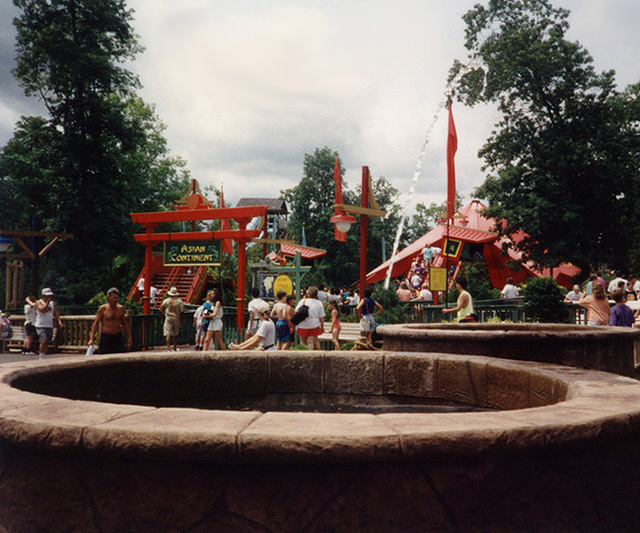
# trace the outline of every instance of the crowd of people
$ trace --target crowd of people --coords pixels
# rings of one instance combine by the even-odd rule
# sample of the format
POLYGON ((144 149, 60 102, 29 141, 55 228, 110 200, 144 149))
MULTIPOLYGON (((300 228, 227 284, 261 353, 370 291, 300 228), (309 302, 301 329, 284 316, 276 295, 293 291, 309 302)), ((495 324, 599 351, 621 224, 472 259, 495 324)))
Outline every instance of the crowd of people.
MULTIPOLYGON (((205 300, 194 313, 195 349, 199 351, 220 350, 243 350, 257 348, 268 350, 286 350, 291 348, 297 333, 301 343, 312 349, 320 349, 319 336, 328 331, 335 349, 340 349, 340 306, 353 305, 358 315, 360 335, 371 344, 376 325, 375 318, 384 308, 372 298, 373 289, 368 286, 362 298, 358 290, 333 288, 327 291, 323 285, 305 287, 297 304, 294 295, 279 290, 274 306, 260 297, 257 289, 252 290, 252 298, 247 307, 249 314, 246 339, 238 344, 225 345, 223 334, 223 314, 222 295, 218 289, 209 290, 205 300)), ((605 325, 631 327, 640 315, 640 308, 634 312, 626 303, 632 300, 640 300, 640 282, 633 274, 625 278, 619 270, 607 285, 600 273, 593 273, 581 288, 577 283, 565 296, 565 302, 586 308, 586 324, 593 326, 605 325)), ((88 341, 88 354, 92 353, 97 343, 101 354, 124 352, 132 347, 132 337, 124 306, 119 303, 121 292, 114 287, 107 291, 107 302, 98 308, 88 341)), ((23 354, 38 354, 44 359, 54 338, 54 332, 62 329, 63 325, 55 304, 51 288, 44 288, 40 299, 30 296, 26 298, 24 308, 24 337, 23 354)), ((414 262, 406 279, 400 281, 396 291, 401 302, 416 301, 433 302, 433 296, 428 288, 428 268, 424 265, 429 265, 438 252, 431 251, 429 261, 423 253, 414 262)), ((172 286, 159 308, 164 315, 164 333, 167 349, 177 351, 180 328, 184 321, 185 307, 176 288, 172 286)), ((456 313, 456 322, 476 320, 472 296, 467 290, 466 280, 461 277, 456 282, 458 297, 455 307, 442 309, 443 314, 456 313)), ((9 316, 0 311, 0 339, 9 339, 13 333, 9 316)), ((519 297, 520 291, 510 277, 501 291, 500 298, 511 299, 519 297)))
POLYGON ((565 300, 587 309, 587 324, 593 326, 601 326, 605 325, 627 327, 632 327, 640 314, 640 309, 634 312, 627 304, 628 301, 634 301, 640 299, 640 281, 631 273, 626 279, 620 270, 617 270, 613 279, 607 284, 600 273, 592 273, 582 291, 577 284, 567 295, 565 300), (615 304, 611 307, 610 299, 615 304))
POLYGON ((417 301, 422 301, 433 304, 434 300, 433 292, 429 289, 429 267, 433 261, 440 253, 440 249, 432 247, 429 244, 424 250, 429 250, 429 254, 430 259, 426 259, 424 252, 415 258, 404 280, 396 280, 397 285, 396 290, 398 297, 401 302, 417 301))
MULTIPOLYGON (((33 296, 29 296, 25 299, 24 312, 25 318, 24 325, 25 333, 22 354, 37 355, 43 360, 54 340, 54 333, 61 330, 63 325, 53 299, 55 293, 49 288, 43 288, 41 298, 37 299, 33 296)), ((0 311, 0 339, 10 339, 14 333, 9 314, 0 311)))

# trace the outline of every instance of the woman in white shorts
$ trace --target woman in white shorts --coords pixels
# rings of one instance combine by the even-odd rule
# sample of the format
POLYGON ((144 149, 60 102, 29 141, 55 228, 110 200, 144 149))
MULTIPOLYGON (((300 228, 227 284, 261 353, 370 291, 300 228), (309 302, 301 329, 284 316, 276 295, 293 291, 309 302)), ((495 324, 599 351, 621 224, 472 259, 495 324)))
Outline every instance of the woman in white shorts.
POLYGON ((212 343, 214 351, 216 342, 221 350, 227 350, 222 336, 223 322, 222 324, 223 311, 222 300, 217 289, 214 289, 212 302, 213 304, 213 309, 205 311, 205 318, 209 318, 209 323, 205 338, 204 347, 204 351, 208 351, 210 343, 212 343))

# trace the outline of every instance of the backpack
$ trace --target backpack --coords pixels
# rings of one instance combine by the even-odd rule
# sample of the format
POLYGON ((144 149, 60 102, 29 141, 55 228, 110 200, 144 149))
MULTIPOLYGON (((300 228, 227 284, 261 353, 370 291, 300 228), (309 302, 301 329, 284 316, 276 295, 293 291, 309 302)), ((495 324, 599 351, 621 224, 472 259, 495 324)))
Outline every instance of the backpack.
POLYGON ((309 307, 304 303, 295 313, 290 320, 293 324, 297 326, 309 316, 309 307))

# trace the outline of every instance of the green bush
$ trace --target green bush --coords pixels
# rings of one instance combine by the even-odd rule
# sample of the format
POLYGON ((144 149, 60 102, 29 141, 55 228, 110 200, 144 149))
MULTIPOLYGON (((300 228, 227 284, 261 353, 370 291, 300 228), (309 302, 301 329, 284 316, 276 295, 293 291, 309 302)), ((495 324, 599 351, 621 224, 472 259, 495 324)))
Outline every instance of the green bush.
POLYGON ((474 260, 473 262, 465 264, 464 275, 467 281, 468 285, 467 289, 475 300, 488 300, 500 298, 500 290, 492 287, 486 264, 484 258, 481 260, 474 260))
POLYGON ((547 323, 565 323, 569 322, 569 315, 568 310, 562 303, 564 298, 563 291, 552 278, 535 278, 530 280, 525 287, 523 293, 525 301, 524 308, 528 316, 540 322, 547 323))
POLYGON ((395 290, 391 288, 386 290, 382 284, 377 284, 371 297, 380 304, 384 309, 376 318, 376 324, 395 324, 407 322, 407 308, 401 304, 395 290))

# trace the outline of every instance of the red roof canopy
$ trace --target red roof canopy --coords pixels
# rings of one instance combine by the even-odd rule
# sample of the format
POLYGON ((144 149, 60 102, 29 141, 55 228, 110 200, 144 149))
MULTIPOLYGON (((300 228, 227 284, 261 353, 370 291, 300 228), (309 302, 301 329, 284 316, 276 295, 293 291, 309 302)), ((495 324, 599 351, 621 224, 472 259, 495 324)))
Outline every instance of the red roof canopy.
MULTIPOLYGON (((509 247, 503 252, 504 239, 500 238, 495 228, 495 219, 481 215, 486 206, 478 200, 474 200, 459 210, 454 220, 454 224, 449 227, 449 238, 463 241, 464 243, 483 244, 483 252, 491 281, 494 287, 502 288, 510 276, 516 284, 528 277, 540 277, 549 276, 548 269, 543 272, 537 270, 530 264, 522 263, 522 254, 509 247), (517 265, 516 269, 511 268, 517 265)), ((447 225, 439 225, 396 254, 391 273, 393 278, 405 275, 411 267, 413 261, 428 243, 443 248, 447 233, 447 225)), ((553 276, 559 284, 570 287, 574 276, 581 272, 577 267, 567 264, 553 270, 553 276)), ((367 284, 379 282, 385 279, 391 260, 389 260, 368 273, 366 280, 367 284)), ((518 242, 525 234, 519 233, 514 237, 518 242)), ((450 259, 450 264, 454 264, 458 261, 450 259)))
POLYGON ((288 256, 295 257, 296 253, 299 251, 303 259, 318 259, 327 254, 326 250, 319 249, 295 244, 281 244, 280 247, 281 254, 288 256))

